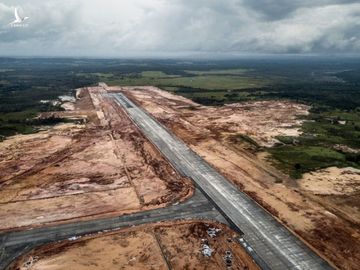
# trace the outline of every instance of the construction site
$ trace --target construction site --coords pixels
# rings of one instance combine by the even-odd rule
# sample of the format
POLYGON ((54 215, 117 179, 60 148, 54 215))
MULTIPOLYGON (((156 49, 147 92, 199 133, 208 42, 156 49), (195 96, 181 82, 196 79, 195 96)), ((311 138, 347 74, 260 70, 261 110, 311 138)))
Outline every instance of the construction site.
MULTIPOLYGON (((358 206, 359 206, 358 192, 360 175, 357 169, 329 169, 305 175, 300 181, 294 181, 273 167, 265 151, 255 151, 253 143, 246 140, 236 140, 239 134, 249 136, 259 146, 268 146, 276 143, 276 136, 292 135, 299 134, 299 125, 302 121, 299 116, 308 114, 309 106, 289 101, 261 101, 227 105, 220 107, 214 107, 202 106, 187 99, 153 87, 123 87, 123 91, 136 103, 144 108, 187 144, 191 148, 231 181, 240 189, 250 196, 295 233, 319 251, 322 255, 343 269, 356 269, 360 262, 360 236, 358 228, 359 216, 358 206), (330 182, 334 185, 326 184, 330 182)), ((113 87, 113 91, 119 88, 113 87)))
POLYGON ((278 143, 276 136, 296 136, 300 134, 301 117, 308 114, 309 106, 290 101, 260 101, 239 103, 217 107, 199 105, 190 100, 150 86, 138 87, 109 87, 103 83, 96 87, 87 87, 76 90, 76 101, 67 103, 66 111, 43 113, 38 117, 68 119, 66 123, 55 125, 35 134, 13 136, 0 144, 0 228, 6 240, 7 233, 27 229, 42 228, 116 217, 126 216, 149 211, 159 211, 189 202, 195 193, 204 193, 215 216, 222 215, 225 219, 209 220, 210 215, 191 220, 176 218, 159 222, 123 227, 114 230, 88 233, 82 236, 66 237, 59 242, 45 241, 23 251, 20 257, 11 263, 8 269, 109 269, 117 266, 123 269, 262 269, 261 260, 254 259, 252 249, 238 241, 247 230, 236 230, 236 223, 200 185, 178 169, 142 131, 143 127, 132 119, 124 108, 138 106, 183 142, 197 155, 223 176, 240 192, 244 193, 298 239, 304 242, 304 247, 319 264, 319 269, 356 269, 360 263, 359 202, 353 195, 358 191, 359 171, 348 169, 330 168, 305 175, 303 179, 295 181, 273 167, 267 153, 261 149, 278 143), (125 95, 132 103, 114 98, 110 95, 119 93, 125 95))
POLYGON ((77 219, 84 219, 96 216, 117 215, 158 208, 184 200, 192 195, 193 187, 189 180, 182 177, 169 165, 159 153, 141 134, 121 110, 110 102, 103 100, 98 89, 80 89, 77 94, 78 98, 74 110, 41 115, 40 117, 58 117, 72 119, 77 122, 62 124, 36 134, 15 136, 1 144, 0 179, 1 208, 0 229, 5 230, 21 227, 34 226, 77 219))
POLYGON ((14 265, 10 269, 86 269, 112 269, 116 267, 123 269, 220 269, 224 268, 258 270, 247 253, 236 243, 235 234, 225 226, 217 224, 211 224, 193 221, 189 222, 166 223, 159 225, 151 224, 135 228, 125 229, 121 231, 108 233, 93 237, 86 237, 52 245, 43 246, 27 254, 14 265))

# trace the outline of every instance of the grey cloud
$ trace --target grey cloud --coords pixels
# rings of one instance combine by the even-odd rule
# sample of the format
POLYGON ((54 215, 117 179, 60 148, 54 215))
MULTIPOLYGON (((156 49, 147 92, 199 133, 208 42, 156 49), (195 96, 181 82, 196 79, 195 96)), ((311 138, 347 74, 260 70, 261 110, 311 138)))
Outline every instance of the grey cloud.
POLYGON ((301 8, 314 8, 323 6, 334 5, 342 5, 354 3, 358 3, 358 0, 290 0, 292 1, 286 0, 244 0, 243 4, 252 9, 256 10, 260 13, 264 15, 266 19, 273 20, 277 20, 282 19, 288 16, 293 12, 301 8))
POLYGON ((12 28, 7 24, 13 20, 14 20, 14 11, 15 5, 11 6, 6 6, 6 12, 4 17, 0 19, 0 24, 2 25, 0 35, 0 43, 10 42, 13 43, 26 41, 32 39, 47 42, 55 41, 65 35, 69 31, 73 31, 75 26, 77 25, 77 17, 76 10, 79 5, 62 2, 56 5, 45 2, 38 5, 32 5, 28 2, 20 7, 20 11, 23 16, 29 16, 29 20, 25 22, 29 27, 22 27, 12 28))
POLYGON ((28 28, 20 29, 11 29, 6 24, 12 19, 14 6, 11 1, 0 0, 0 55, 13 55, 21 53, 25 55, 43 54, 49 55, 125 56, 130 54, 177 53, 191 52, 206 53, 220 52, 225 53, 284 53, 343 52, 360 53, 360 2, 348 0, 288 0, 194 0, 190 1, 182 0, 137 0, 127 1, 109 0, 105 2, 98 0, 87 1, 83 0, 66 1, 54 0, 45 1, 35 0, 19 0, 18 4, 30 19, 28 28))

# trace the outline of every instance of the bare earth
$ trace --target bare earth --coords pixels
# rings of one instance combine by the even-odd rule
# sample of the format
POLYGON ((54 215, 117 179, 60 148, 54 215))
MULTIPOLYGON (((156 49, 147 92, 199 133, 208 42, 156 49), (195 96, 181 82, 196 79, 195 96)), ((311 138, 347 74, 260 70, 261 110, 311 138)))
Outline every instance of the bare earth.
POLYGON ((275 136, 284 135, 296 135, 300 133, 298 127, 301 123, 297 116, 307 114, 309 107, 289 101, 275 101, 251 102, 220 107, 208 107, 202 106, 182 97, 177 96, 154 87, 109 87, 108 91, 124 91, 127 96, 147 110, 179 137, 183 140, 196 152, 221 172, 236 185, 252 197, 290 229, 300 236, 321 255, 339 268, 344 269, 357 269, 360 264, 360 229, 359 225, 360 215, 359 207, 360 203, 358 189, 354 187, 360 183, 355 179, 349 180, 349 173, 340 175, 346 179, 333 182, 334 176, 338 174, 319 172, 313 175, 317 179, 324 175, 332 184, 324 184, 316 180, 314 186, 310 185, 314 178, 307 176, 299 183, 289 178, 276 170, 266 161, 265 154, 256 152, 250 144, 236 139, 236 135, 241 134, 249 136, 261 146, 272 146, 276 141, 275 136))
MULTIPOLYGON (((112 102, 100 95, 106 92, 101 86, 77 90, 77 103, 66 105, 67 112, 45 113, 41 117, 65 117, 76 120, 79 124, 62 124, 36 134, 13 136, 0 144, 0 231, 11 229, 128 213, 161 207, 186 199, 193 193, 193 187, 190 181, 181 177, 148 141, 143 137, 121 109, 112 102)), ((299 181, 292 180, 272 167, 268 162, 264 152, 258 152, 253 143, 240 135, 246 135, 259 146, 268 147, 277 142, 275 137, 281 135, 298 135, 301 122, 297 117, 308 114, 309 107, 289 101, 272 101, 250 102, 219 107, 206 107, 154 87, 107 87, 108 92, 121 91, 152 114, 239 188, 248 194, 324 257, 340 269, 357 269, 360 264, 360 171, 352 168, 328 168, 307 174, 299 181)), ((189 269, 215 269, 224 268, 224 255, 226 250, 230 250, 233 257, 233 269, 257 269, 243 250, 231 240, 233 232, 221 225, 215 225, 222 230, 214 240, 205 232, 210 226, 198 221, 150 225, 44 246, 23 257, 13 269, 110 269, 116 267, 123 269, 189 269), (204 256, 200 250, 206 242, 214 251, 211 257, 204 256)))
POLYGON ((360 170, 351 167, 345 168, 330 167, 325 169, 319 170, 315 172, 305 174, 301 180, 299 184, 302 189, 310 191, 318 195, 344 195, 359 194, 360 190, 360 170))
POLYGON ((225 255, 227 250, 230 254, 228 265, 232 269, 244 269, 255 270, 259 269, 245 251, 235 240, 236 234, 228 228, 219 224, 191 221, 141 226, 79 239, 74 241, 64 241, 56 244, 43 246, 25 255, 12 265, 9 269, 34 270, 55 270, 65 269, 69 270, 96 269, 177 269, 226 269, 225 255), (210 256, 205 256, 202 251, 206 244, 212 250, 210 256), (216 230, 216 236, 212 237, 206 232, 210 229, 216 230))
POLYGON ((358 228, 360 223, 360 179, 360 170, 353 168, 342 168, 331 167, 314 172, 305 174, 299 183, 301 189, 308 192, 309 196, 319 203, 323 205, 328 209, 329 213, 336 213, 337 216, 350 222, 356 228, 358 228))
POLYGON ((80 99, 71 107, 75 109, 71 111, 43 114, 42 117, 57 116, 80 120, 86 124, 62 124, 36 134, 13 136, 0 144, 0 231, 19 227, 34 226, 48 223, 111 215, 116 215, 161 207, 185 199, 192 194, 193 187, 189 180, 182 178, 141 134, 119 107, 102 98, 103 89, 95 87, 78 91, 77 95, 80 99))

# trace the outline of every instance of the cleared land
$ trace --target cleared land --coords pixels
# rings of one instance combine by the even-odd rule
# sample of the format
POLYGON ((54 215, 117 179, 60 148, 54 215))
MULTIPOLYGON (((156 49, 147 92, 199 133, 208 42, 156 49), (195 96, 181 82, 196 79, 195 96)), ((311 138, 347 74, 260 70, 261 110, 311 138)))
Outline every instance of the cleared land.
POLYGON ((141 226, 103 234, 81 238, 74 241, 66 241, 41 247, 30 252, 14 263, 10 269, 54 269, 115 269, 225 269, 227 265, 233 269, 259 269, 236 241, 237 235, 225 226, 218 224, 192 221, 141 226), (206 245, 210 247, 206 251, 206 245))
POLYGON ((139 132, 119 107, 101 99, 101 88, 85 88, 77 92, 78 101, 74 105, 74 111, 42 114, 41 118, 62 117, 77 119, 86 124, 62 124, 36 134, 11 137, 0 144, 0 231, 21 227, 42 225, 47 223, 60 222, 97 216, 115 215, 162 207, 175 202, 183 200, 192 194, 193 188, 191 183, 182 177, 164 160, 160 154, 139 132))
MULTIPOLYGON (((357 197, 348 196, 353 203, 354 207, 345 207, 340 205, 336 208, 328 201, 298 185, 296 181, 290 179, 273 168, 265 161, 263 153, 258 154, 257 150, 261 144, 265 145, 285 132, 299 132, 295 126, 299 124, 296 115, 306 113, 307 109, 301 105, 291 102, 266 102, 227 106, 221 108, 201 106, 185 98, 176 96, 153 87, 125 87, 121 89, 130 97, 151 113, 191 147, 195 151, 216 168, 241 189, 251 196, 285 224, 309 243, 323 255, 339 267, 345 269, 356 269, 360 262, 360 240, 358 226, 343 213, 359 215, 356 209, 357 197), (252 128, 255 132, 257 126, 262 126, 264 122, 268 124, 263 135, 253 136, 247 128, 252 128), (242 127, 246 119, 241 117, 250 114, 248 126, 242 127), (240 118, 235 118, 238 113, 240 118), (274 111, 273 107, 279 108, 274 111)), ((109 88, 115 91, 120 88, 109 88)))

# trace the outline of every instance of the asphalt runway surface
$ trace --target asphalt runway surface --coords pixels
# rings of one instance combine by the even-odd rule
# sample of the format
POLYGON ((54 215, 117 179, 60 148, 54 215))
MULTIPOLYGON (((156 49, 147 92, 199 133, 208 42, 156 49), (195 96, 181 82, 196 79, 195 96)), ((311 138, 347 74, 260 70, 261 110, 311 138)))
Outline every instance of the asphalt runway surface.
POLYGON ((255 252, 258 257, 253 258, 264 268, 281 270, 288 269, 332 269, 328 263, 320 257, 304 243, 260 206, 251 198, 239 190, 198 155, 189 148, 186 144, 176 137, 145 111, 137 106, 122 93, 106 94, 106 96, 114 99, 125 111, 142 132, 162 153, 168 160, 179 172, 193 180, 196 185, 213 203, 229 222, 232 226, 243 232, 243 238, 250 246, 250 250, 255 252))

